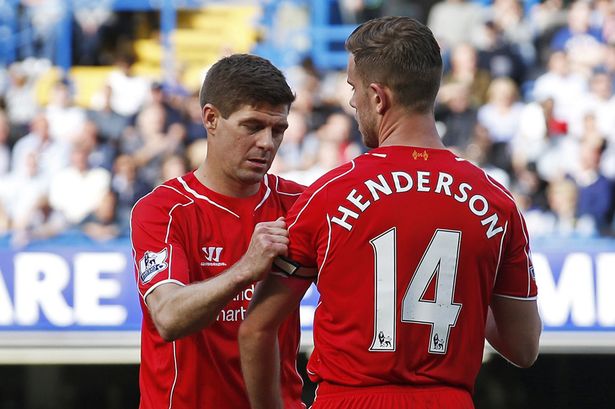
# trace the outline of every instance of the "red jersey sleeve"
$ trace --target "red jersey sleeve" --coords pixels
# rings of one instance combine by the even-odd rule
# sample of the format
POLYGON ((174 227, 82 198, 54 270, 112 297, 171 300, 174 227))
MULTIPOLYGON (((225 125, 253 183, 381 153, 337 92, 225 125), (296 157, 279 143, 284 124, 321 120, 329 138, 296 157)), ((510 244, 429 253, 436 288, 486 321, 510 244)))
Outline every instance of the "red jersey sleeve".
POLYGON ((140 293, 144 299, 153 289, 162 283, 171 281, 183 285, 189 284, 189 265, 179 225, 173 219, 173 214, 178 211, 184 206, 191 204, 192 200, 162 185, 139 201, 133 209, 131 220, 131 237, 137 285, 140 293))
POLYGON ((523 217, 517 207, 513 206, 501 247, 501 257, 494 287, 494 294, 504 296, 527 299, 531 299, 537 297, 537 291, 527 229, 523 217))
POLYGON ((316 203, 317 201, 309 188, 295 203, 291 208, 287 216, 287 224, 289 229, 290 241, 288 254, 291 259, 305 267, 315 267, 317 264, 317 247, 315 239, 318 236, 315 234, 316 228, 320 221, 317 210, 320 206, 316 203))
POLYGON ((325 259, 331 237, 331 222, 328 207, 328 185, 333 182, 339 177, 344 175, 354 168, 354 164, 348 163, 327 173, 306 189, 288 212, 287 219, 290 241, 288 254, 291 259, 306 267, 322 266, 325 259))

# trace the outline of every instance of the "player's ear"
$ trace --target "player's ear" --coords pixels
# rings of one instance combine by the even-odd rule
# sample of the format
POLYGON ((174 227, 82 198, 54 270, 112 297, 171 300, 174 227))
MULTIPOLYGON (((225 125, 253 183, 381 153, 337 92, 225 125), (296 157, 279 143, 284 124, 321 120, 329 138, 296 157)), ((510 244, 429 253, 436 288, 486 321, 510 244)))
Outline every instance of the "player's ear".
POLYGON ((203 107, 202 112, 202 118, 203 124, 206 129, 209 134, 216 129, 220 117, 220 113, 216 107, 208 103, 203 107))
POLYGON ((389 109, 391 105, 391 100, 392 96, 389 89, 380 84, 376 83, 370 84, 370 88, 373 92, 372 91, 372 96, 375 108, 377 113, 381 115, 385 113, 389 109))

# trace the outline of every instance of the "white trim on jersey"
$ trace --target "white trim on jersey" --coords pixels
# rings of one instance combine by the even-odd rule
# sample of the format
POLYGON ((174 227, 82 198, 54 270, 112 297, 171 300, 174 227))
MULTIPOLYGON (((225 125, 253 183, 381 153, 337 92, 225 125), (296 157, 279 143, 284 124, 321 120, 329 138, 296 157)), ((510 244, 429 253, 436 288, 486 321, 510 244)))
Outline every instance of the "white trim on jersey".
POLYGON ((348 174, 355 169, 355 163, 353 159, 351 162, 351 168, 345 172, 329 180, 317 189, 310 197, 307 201, 302 209, 298 213, 294 221, 288 228, 289 231, 299 219, 304 210, 306 209, 314 197, 329 184, 338 179, 348 174))
POLYGON ((176 386, 178 375, 179 370, 178 369, 178 364, 176 350, 176 341, 172 341, 173 352, 173 356, 175 373, 173 383, 170 391, 169 400, 169 409, 172 409, 173 399, 175 386, 176 386))
POLYGON ((368 152, 365 154, 378 157, 383 158, 387 158, 387 154, 378 153, 374 153, 368 152))
POLYGON ((332 231, 331 225, 331 221, 328 213, 326 216, 328 228, 328 235, 327 244, 325 252, 322 263, 318 271, 318 276, 316 281, 317 283, 321 272, 325 265, 328 257, 329 250, 330 250, 332 231))
POLYGON ((259 207, 261 207, 262 206, 269 196, 271 192, 271 190, 268 184, 268 178, 266 173, 263 181, 267 190, 266 191, 262 199, 259 203, 254 209, 255 212, 259 207))
POLYGON ((204 200, 217 207, 228 212, 238 218, 240 218, 240 216, 223 206, 217 203, 206 196, 198 193, 194 190, 188 186, 188 185, 182 177, 178 177, 179 181, 186 190, 188 192, 198 199, 204 200))
POLYGON ((506 221, 502 235, 499 248, 498 258, 496 266, 496 269, 494 277, 493 285, 492 289, 495 286, 499 272, 499 268, 501 260, 502 251, 504 239, 507 232, 508 221, 506 221))
POLYGON ((497 296, 503 298, 518 300, 525 301, 532 301, 537 300, 537 297, 536 296, 530 297, 518 297, 493 293, 494 296, 497 296))
POLYGON ((526 256, 526 261, 527 285, 527 289, 526 293, 528 298, 531 290, 531 281, 532 279, 530 273, 530 254, 528 253, 529 247, 529 239, 521 213, 513 197, 492 180, 492 178, 482 169, 481 169, 486 177, 487 181, 491 183, 495 187, 500 190, 503 194, 511 200, 519 217, 521 227, 525 241, 524 252, 526 256))
POLYGON ((155 289, 161 285, 171 283, 177 284, 181 286, 186 286, 186 284, 181 282, 181 281, 173 279, 167 279, 159 282, 155 284, 147 290, 147 291, 143 296, 144 303, 147 305, 146 297, 155 289))
POLYGON ((293 196, 299 196, 303 193, 301 192, 296 193, 284 192, 279 190, 279 180, 280 178, 276 175, 271 175, 274 176, 276 179, 276 183, 275 188, 276 192, 282 195, 293 196))

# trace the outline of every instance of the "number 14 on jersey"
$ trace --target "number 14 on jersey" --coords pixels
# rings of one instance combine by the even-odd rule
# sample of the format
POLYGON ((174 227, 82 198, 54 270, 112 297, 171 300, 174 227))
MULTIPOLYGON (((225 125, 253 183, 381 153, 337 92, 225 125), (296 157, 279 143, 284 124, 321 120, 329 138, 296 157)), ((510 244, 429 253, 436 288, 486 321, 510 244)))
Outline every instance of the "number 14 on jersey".
MULTIPOLYGON (((453 303, 461 238, 461 231, 436 229, 410 281, 402 301, 401 316, 401 323, 430 325, 431 329, 428 349, 430 353, 443 354, 447 352, 450 331, 456 324, 462 305, 453 303), (426 293, 435 279, 435 294, 432 301, 425 299, 426 293)), ((397 292, 397 249, 396 240, 397 232, 395 227, 370 240, 375 260, 375 302, 374 333, 370 351, 395 351, 398 341, 396 336, 397 312, 396 308, 397 292)))

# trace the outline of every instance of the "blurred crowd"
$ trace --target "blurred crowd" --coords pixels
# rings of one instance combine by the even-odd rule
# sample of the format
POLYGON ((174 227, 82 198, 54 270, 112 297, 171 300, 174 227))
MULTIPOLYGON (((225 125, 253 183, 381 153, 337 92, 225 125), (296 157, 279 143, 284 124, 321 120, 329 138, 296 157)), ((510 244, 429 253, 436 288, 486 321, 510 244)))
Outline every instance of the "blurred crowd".
MULTIPOLYGON (((426 21, 439 40, 446 67, 435 113, 443 143, 462 157, 477 164, 512 191, 534 237, 597 237, 614 235, 615 194, 615 0, 574 1, 548 0, 530 4, 512 0, 495 0, 488 4, 450 0, 435 3, 358 1, 340 1, 340 15, 351 23, 386 12, 385 5, 397 4, 401 10, 426 21)), ((115 69, 86 108, 73 102, 74 87, 70 77, 62 78, 52 86, 48 103, 40 105, 35 91, 37 79, 51 66, 47 60, 25 60, 0 70, 0 232, 16 247, 69 232, 97 242, 127 235, 130 211, 135 202, 156 185, 194 169, 206 156, 207 136, 201 123, 198 90, 134 74, 132 56, 120 53, 115 60, 115 69)), ((364 152, 349 100, 351 92, 344 72, 321 72, 306 58, 300 65, 284 69, 297 98, 288 116, 289 126, 271 172, 307 185, 330 169, 364 152)))

